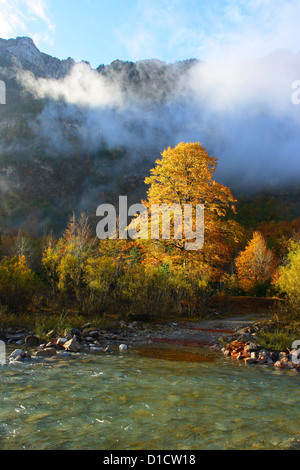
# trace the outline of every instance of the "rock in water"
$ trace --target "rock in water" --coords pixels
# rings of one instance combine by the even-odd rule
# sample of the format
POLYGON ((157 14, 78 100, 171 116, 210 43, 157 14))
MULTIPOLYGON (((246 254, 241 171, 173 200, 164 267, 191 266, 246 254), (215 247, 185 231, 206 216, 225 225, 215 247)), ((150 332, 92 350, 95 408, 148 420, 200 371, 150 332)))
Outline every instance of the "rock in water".
POLYGON ((42 350, 38 351, 35 355, 35 357, 51 357, 56 355, 57 353, 55 348, 49 348, 42 350))
POLYGON ((126 351, 128 349, 127 345, 123 344, 122 343, 119 347, 119 351, 122 352, 126 351))
POLYGON ((17 349, 13 351, 9 357, 9 359, 13 359, 22 354, 23 350, 21 349, 17 349))
POLYGON ((65 343, 63 346, 66 351, 75 352, 75 353, 80 351, 81 348, 80 345, 75 337, 65 343))

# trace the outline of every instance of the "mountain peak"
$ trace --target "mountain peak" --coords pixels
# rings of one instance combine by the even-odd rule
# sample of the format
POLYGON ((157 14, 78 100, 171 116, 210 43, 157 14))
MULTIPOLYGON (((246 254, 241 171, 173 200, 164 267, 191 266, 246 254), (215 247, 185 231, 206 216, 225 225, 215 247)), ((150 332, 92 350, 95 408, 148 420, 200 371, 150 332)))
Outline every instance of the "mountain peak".
POLYGON ((15 39, 1 40, 1 44, 2 48, 6 50, 10 54, 18 59, 22 63, 26 62, 35 66, 39 67, 41 64, 41 54, 39 50, 32 39, 28 37, 18 37, 15 39))
POLYGON ((32 47, 37 48, 32 38, 28 37, 21 37, 17 36, 15 40, 13 38, 13 41, 15 41, 20 45, 27 45, 32 47))
POLYGON ((0 61, 6 59, 6 65, 8 59, 13 65, 15 58, 20 63, 22 67, 33 72, 37 76, 41 76, 57 78, 64 77, 71 69, 75 63, 73 59, 69 58, 65 60, 61 60, 41 52, 35 44, 32 38, 24 36, 26 37, 19 37, 8 39, 0 39, 0 61))

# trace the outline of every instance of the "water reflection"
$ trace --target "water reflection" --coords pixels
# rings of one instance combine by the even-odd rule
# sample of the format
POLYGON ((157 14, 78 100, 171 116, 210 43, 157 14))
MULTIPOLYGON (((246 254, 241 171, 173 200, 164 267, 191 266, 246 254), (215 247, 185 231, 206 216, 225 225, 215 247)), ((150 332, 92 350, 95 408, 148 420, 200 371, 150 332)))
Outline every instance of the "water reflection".
POLYGON ((213 362, 216 358, 215 354, 206 350, 202 349, 198 350, 194 348, 185 348, 181 346, 167 346, 163 345, 159 346, 156 345, 155 347, 151 346, 138 348, 137 351, 138 355, 142 357, 171 361, 198 363, 209 362, 213 362))

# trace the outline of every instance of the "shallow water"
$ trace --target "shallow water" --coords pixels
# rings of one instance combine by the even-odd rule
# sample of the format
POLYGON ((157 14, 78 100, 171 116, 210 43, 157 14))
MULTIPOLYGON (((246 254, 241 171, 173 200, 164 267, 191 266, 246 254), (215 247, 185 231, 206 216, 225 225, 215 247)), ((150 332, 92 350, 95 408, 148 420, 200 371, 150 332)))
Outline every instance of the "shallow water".
POLYGON ((0 449, 78 449, 123 450, 268 449, 276 448, 279 444, 291 438, 300 439, 300 377, 291 373, 241 364, 222 357, 218 353, 205 349, 158 345, 129 352, 122 355, 79 355, 72 359, 62 359, 57 363, 36 364, 32 363, 0 367, 0 449))

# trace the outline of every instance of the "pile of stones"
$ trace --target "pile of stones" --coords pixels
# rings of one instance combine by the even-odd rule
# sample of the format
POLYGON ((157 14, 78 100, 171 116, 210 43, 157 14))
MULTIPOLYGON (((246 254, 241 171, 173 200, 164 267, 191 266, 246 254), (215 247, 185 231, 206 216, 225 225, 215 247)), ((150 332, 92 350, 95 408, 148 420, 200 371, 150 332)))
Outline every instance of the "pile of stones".
POLYGON ((83 351, 88 351, 108 354, 117 351, 125 352, 128 348, 126 343, 129 339, 120 331, 107 332, 94 328, 91 324, 87 324, 80 328, 73 328, 65 332, 64 335, 56 335, 54 329, 47 334, 47 342, 43 342, 39 336, 35 334, 29 333, 24 330, 10 334, 2 333, 2 340, 9 344, 17 345, 19 348, 13 351, 9 357, 9 363, 18 363, 36 359, 62 357, 71 357, 83 351))
POLYGON ((221 349, 224 355, 233 359, 244 362, 246 364, 268 365, 276 368, 289 370, 300 373, 300 369, 298 356, 300 351, 295 349, 290 351, 269 351, 264 349, 253 340, 257 332, 258 328, 257 326, 253 328, 249 327, 238 331, 236 339, 228 343, 221 349))

